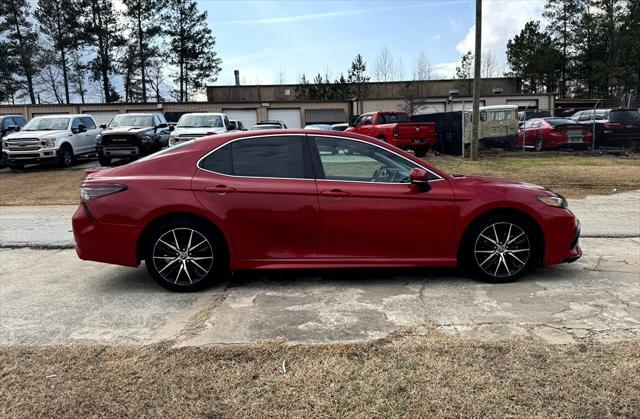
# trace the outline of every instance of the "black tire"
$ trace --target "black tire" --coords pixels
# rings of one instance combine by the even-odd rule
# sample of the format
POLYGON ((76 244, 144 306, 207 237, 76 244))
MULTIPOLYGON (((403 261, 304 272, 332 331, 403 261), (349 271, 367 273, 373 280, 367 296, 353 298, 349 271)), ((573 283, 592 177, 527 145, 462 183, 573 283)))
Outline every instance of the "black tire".
POLYGON ((515 140, 511 139, 507 140, 506 139, 503 143, 503 150, 506 151, 511 151, 515 148, 514 147, 515 140))
POLYGON ((63 167, 71 167, 75 162, 75 158, 72 147, 68 144, 63 144, 60 149, 58 158, 59 164, 63 167))
POLYGON ((211 225, 199 220, 185 218, 173 220, 158 226, 147 237, 144 249, 146 267, 152 278, 163 287, 172 291, 181 292, 189 292, 201 290, 210 286, 215 282, 226 279, 229 270, 226 246, 220 235, 211 225), (191 251, 186 247, 191 245, 191 251))
POLYGON ((535 146, 534 147, 535 151, 540 152, 544 150, 545 149, 543 140, 541 137, 537 137, 536 140, 535 146))
POLYGON ((534 230, 526 219, 521 216, 506 214, 499 214, 484 218, 474 224, 469 232, 465 237, 465 242, 462 256, 464 264, 473 271, 476 277, 486 282, 493 283, 505 283, 515 281, 527 273, 537 257, 537 244, 534 230))
POLYGON ((99 162, 101 166, 110 166, 112 161, 112 158, 109 156, 105 156, 101 154, 98 154, 98 162, 99 162))
POLYGON ((25 165, 24 164, 16 163, 7 163, 8 167, 12 170, 23 170, 25 165))
POLYGON ((427 147, 422 149, 416 149, 414 152, 415 156, 418 157, 425 157, 428 151, 427 147))

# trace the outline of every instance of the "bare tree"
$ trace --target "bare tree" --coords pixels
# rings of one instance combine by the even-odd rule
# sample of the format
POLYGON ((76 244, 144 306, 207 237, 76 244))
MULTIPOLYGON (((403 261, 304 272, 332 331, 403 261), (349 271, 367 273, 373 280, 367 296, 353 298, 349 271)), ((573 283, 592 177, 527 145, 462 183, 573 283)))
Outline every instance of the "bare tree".
POLYGON ((286 72, 281 66, 277 74, 277 83, 281 85, 286 84, 286 72))
POLYGON ((487 50, 482 56, 481 75, 484 78, 491 78, 498 77, 504 72, 504 68, 498 61, 496 57, 491 50, 487 50))
POLYGON ((430 80, 434 78, 434 73, 433 68, 430 63, 424 51, 420 50, 414 61, 413 70, 413 80, 430 80))
POLYGON ((405 77, 405 70, 403 62, 401 58, 399 57, 396 62, 394 70, 393 79, 393 80, 400 81, 404 79, 405 77))
POLYGON ((374 67, 374 77, 377 81, 381 81, 386 82, 392 80, 394 71, 394 60, 392 55, 386 44, 385 44, 381 50, 376 60, 374 67))

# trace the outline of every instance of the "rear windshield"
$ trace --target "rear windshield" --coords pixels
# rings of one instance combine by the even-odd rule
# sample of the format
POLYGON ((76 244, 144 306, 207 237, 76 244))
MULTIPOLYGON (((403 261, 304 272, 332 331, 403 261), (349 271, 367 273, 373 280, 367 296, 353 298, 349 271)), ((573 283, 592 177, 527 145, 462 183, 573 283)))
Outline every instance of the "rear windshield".
POLYGON ((554 126, 570 124, 576 124, 576 122, 570 119, 562 118, 549 118, 544 120, 546 121, 546 122, 554 126))
POLYGON ((629 121, 633 121, 635 122, 640 121, 640 112, 631 110, 611 110, 609 120, 612 122, 629 121))
POLYGON ((408 115, 403 113, 384 113, 379 115, 378 120, 378 124, 400 123, 409 122, 411 121, 408 115))

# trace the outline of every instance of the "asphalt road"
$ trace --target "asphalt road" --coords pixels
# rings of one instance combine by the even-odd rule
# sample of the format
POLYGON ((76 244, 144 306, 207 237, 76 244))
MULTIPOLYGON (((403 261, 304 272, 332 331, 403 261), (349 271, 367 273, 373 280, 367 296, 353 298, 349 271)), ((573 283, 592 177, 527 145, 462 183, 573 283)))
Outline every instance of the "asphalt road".
MULTIPOLYGON (((71 206, 11 207, 0 207, 0 247, 72 248, 74 243, 71 227, 71 217, 77 208, 76 204, 71 206)), ((582 237, 640 237, 640 192, 627 192, 608 196, 590 196, 584 199, 576 199, 570 200, 570 208, 578 217, 582 224, 582 237)))
POLYGON ((595 238, 581 240, 586 255, 576 263, 539 269, 517 283, 497 285, 484 284, 450 270, 375 270, 245 273, 202 293, 184 294, 171 293, 152 282, 143 266, 136 269, 80 261, 72 250, 0 249, 0 345, 113 344, 141 345, 165 341, 177 346, 243 343, 282 338, 290 342, 358 341, 383 337, 403 327, 412 327, 417 334, 429 324, 443 331, 484 340, 494 340, 520 335, 536 335, 552 343, 569 343, 578 341, 640 338, 640 238, 611 239, 595 238))

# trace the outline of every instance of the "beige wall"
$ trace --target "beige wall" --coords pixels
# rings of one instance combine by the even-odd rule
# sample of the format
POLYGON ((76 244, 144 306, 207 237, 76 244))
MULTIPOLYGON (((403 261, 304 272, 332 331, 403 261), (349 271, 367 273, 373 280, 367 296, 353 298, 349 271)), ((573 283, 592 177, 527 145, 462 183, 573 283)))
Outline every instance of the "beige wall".
POLYGON ((0 105, 0 114, 20 114, 30 119, 35 115, 66 113, 81 113, 93 111, 116 111, 123 113, 130 111, 155 109, 161 112, 222 112, 222 109, 256 109, 258 121, 267 119, 267 108, 295 108, 301 110, 301 126, 305 126, 304 113, 305 109, 343 109, 346 115, 350 115, 351 102, 327 102, 286 102, 220 103, 198 102, 189 103, 137 104, 107 104, 63 105, 0 105))

